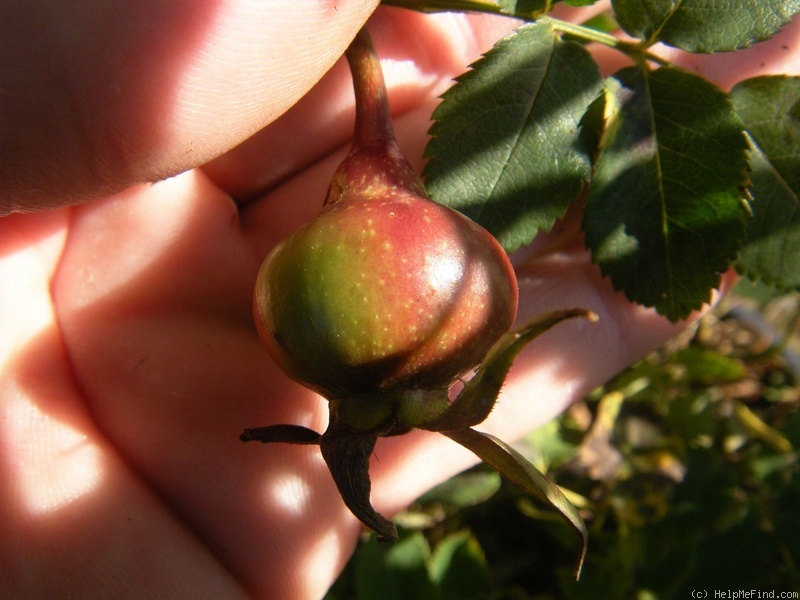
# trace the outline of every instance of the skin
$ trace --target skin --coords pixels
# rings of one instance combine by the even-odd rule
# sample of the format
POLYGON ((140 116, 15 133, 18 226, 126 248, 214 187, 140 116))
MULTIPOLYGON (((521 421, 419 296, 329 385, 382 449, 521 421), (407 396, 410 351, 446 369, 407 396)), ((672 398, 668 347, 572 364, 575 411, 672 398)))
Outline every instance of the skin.
MULTIPOLYGON (((344 565, 357 539, 360 526, 342 505, 316 448, 243 444, 237 438, 243 427, 285 422, 323 429, 327 406, 319 397, 280 374, 259 342, 251 315, 252 287, 259 264, 270 248, 316 212, 353 129, 349 74, 343 62, 324 75, 374 8, 370 3, 139 2, 111 12, 98 0, 64 13, 57 2, 28 3, 5 1, 0 36, 1 105, 0 211, 25 210, 0 219, 0 594, 5 598, 320 598, 344 565)), ((546 334, 522 355, 494 412, 480 428, 509 441, 553 417, 586 392, 683 329, 625 301, 604 282, 581 247, 576 213, 515 258, 520 285, 520 319, 557 306, 586 306, 601 315, 599 324, 568 323, 546 334)), ((385 64, 400 145, 418 169, 435 97, 510 24, 480 17, 420 15, 383 8, 372 21, 372 33, 385 64)), ((379 441, 372 470, 375 509, 391 515, 424 490, 472 463, 469 453, 438 435, 419 433, 379 441)), ((726 88, 739 78, 768 73, 800 73, 797 22, 771 41, 743 54, 693 57, 665 54, 726 88)), ((600 52, 607 71, 619 66, 617 56, 600 52)))

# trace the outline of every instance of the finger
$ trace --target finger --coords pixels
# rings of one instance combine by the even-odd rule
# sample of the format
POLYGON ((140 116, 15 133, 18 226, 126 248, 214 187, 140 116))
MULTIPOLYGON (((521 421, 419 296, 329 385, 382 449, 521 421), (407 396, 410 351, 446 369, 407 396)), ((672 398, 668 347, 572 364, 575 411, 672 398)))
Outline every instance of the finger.
POLYGON ((306 447, 245 445, 238 439, 243 428, 278 423, 295 423, 319 430, 325 425, 325 403, 313 393, 281 375, 258 340, 251 313, 252 288, 261 255, 253 251, 239 227, 236 206, 197 169, 151 186, 137 186, 116 197, 72 209, 70 239, 54 287, 59 319, 74 378, 84 393, 97 427, 199 543, 208 549, 253 597, 320 598, 346 559, 356 533, 321 460, 306 447))
POLYGON ((65 241, 68 214, 62 210, 34 215, 8 217, 0 222, 0 279, 14 282, 14 294, 0 294, 0 320, 3 332, 0 342, 0 482, 4 497, 0 505, 0 597, 11 598, 181 597, 187 594, 194 597, 244 598, 238 584, 192 534, 188 533, 115 451, 95 425, 69 367, 50 296, 50 285, 65 241))
POLYGON ((281 115, 314 85, 338 57, 374 8, 375 2, 338 3, 331 0, 249 2, 245 0, 166 3, 153 1, 113 5, 97 0, 63 11, 59 2, 15 3, 5 11, 0 36, 0 68, 4 75, 0 129, 4 133, 0 177, 4 191, 0 214, 74 203, 120 191, 133 183, 160 179, 205 162, 227 150, 281 115))

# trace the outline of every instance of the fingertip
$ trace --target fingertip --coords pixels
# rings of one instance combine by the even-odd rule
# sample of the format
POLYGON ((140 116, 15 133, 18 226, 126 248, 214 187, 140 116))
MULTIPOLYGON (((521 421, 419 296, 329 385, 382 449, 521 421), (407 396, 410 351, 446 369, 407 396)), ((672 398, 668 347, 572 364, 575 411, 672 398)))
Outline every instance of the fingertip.
POLYGON ((276 0, 267 4, 250 0, 166 4, 150 0, 109 10, 99 1, 65 13, 49 2, 14 10, 2 34, 5 49, 2 67, 7 83, 2 96, 4 141, 0 175, 5 191, 0 214, 74 204, 115 193, 135 183, 162 179, 203 163, 229 149, 288 110, 329 69, 377 5, 377 1, 357 2, 330 0, 276 0))

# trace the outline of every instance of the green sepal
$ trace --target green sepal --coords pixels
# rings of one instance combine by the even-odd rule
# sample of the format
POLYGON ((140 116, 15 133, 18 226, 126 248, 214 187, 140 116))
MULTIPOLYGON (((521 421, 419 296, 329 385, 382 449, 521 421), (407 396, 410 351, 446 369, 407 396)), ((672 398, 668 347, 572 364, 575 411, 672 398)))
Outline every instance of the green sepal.
POLYGON ((557 324, 570 318, 583 317, 593 321, 598 318, 594 313, 585 309, 575 308, 554 311, 537 316, 520 327, 506 334, 494 345, 473 378, 468 382, 453 402, 441 415, 430 421, 415 426, 430 431, 444 431, 461 429, 479 424, 487 418, 497 400, 500 390, 515 359, 528 343, 557 324))
POLYGON ((509 445, 489 434, 467 428, 451 431, 443 431, 442 434, 470 450, 484 462, 499 472, 510 481, 518 485, 524 490, 545 502, 559 512, 562 517, 567 521, 579 537, 580 545, 579 554, 574 574, 575 578, 579 578, 587 550, 588 542, 588 531, 578 511, 555 484, 538 470, 520 454, 509 445))
POLYGON ((240 440, 244 442, 253 441, 259 441, 263 443, 286 443, 298 445, 319 445, 322 436, 317 432, 303 426, 288 424, 280 424, 276 425, 245 429, 240 436, 240 440))
POLYGON ((399 539, 395 525, 376 511, 370 502, 371 483, 369 473, 369 460, 379 435, 372 433, 354 433, 332 421, 320 441, 320 450, 343 500, 348 509, 365 525, 377 533, 379 541, 395 541, 399 539))

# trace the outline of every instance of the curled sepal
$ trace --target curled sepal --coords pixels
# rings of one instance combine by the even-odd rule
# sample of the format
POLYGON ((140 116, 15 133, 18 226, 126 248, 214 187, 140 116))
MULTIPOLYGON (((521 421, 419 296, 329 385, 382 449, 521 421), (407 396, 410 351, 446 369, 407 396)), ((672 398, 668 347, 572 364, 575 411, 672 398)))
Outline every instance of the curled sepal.
POLYGON ((376 532, 379 541, 398 541, 397 529, 392 522, 375 511, 370 502, 371 484, 369 474, 369 459, 378 437, 376 433, 354 433, 332 422, 320 441, 321 452, 345 504, 356 517, 365 525, 376 532))
POLYGON ((318 432, 302 426, 287 424, 280 424, 265 427, 245 429, 240 436, 240 440, 245 442, 252 441, 259 441, 263 443, 285 443, 301 445, 319 445, 322 436, 318 432))
POLYGON ((591 311, 579 308, 552 311, 538 316, 503 336, 491 349, 473 377, 452 403, 441 415, 426 423, 416 425, 416 427, 432 431, 444 431, 461 429, 477 425, 486 419, 494 406, 507 375, 516 357, 528 343, 562 321, 577 317, 583 317, 593 321, 597 320, 597 315, 591 311))
POLYGON ((578 579, 586 555, 588 540, 588 533, 584 523, 577 510, 564 495, 559 488, 513 448, 502 441, 488 434, 467 428, 441 432, 446 436, 470 450, 482 460, 512 482, 520 486, 527 492, 542 500, 557 510, 576 532, 580 541, 580 549, 574 576, 578 579))

